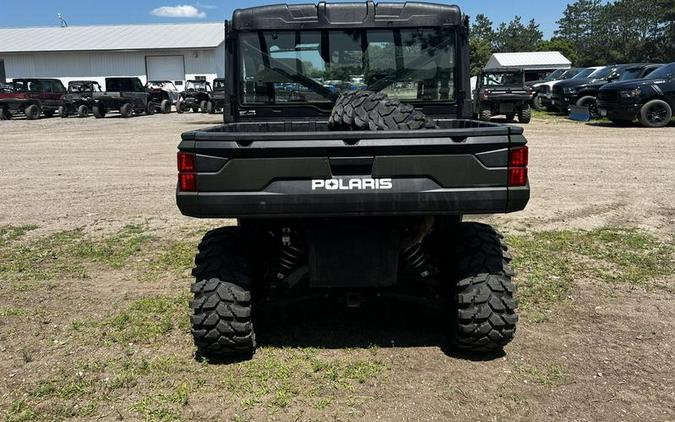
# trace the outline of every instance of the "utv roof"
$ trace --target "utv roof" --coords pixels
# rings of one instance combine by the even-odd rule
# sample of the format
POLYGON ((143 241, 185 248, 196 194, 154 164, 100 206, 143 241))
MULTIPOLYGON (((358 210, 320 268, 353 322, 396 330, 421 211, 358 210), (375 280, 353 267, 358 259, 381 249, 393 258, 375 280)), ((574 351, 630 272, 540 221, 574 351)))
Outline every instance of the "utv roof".
POLYGON ((321 2, 317 4, 282 4, 234 10, 232 21, 232 28, 236 30, 275 30, 348 28, 435 27, 448 27, 460 25, 462 21, 462 15, 458 6, 440 4, 411 2, 401 3, 376 3, 369 1, 360 3, 333 3, 321 2))

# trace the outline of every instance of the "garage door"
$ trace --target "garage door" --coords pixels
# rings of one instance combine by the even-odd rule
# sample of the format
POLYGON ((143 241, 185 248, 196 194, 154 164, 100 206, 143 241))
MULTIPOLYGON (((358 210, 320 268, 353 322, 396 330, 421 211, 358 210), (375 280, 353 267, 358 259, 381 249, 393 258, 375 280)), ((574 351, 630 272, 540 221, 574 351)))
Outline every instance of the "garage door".
POLYGON ((146 56, 147 77, 149 81, 152 80, 162 80, 181 81, 185 80, 184 57, 182 56, 146 56))

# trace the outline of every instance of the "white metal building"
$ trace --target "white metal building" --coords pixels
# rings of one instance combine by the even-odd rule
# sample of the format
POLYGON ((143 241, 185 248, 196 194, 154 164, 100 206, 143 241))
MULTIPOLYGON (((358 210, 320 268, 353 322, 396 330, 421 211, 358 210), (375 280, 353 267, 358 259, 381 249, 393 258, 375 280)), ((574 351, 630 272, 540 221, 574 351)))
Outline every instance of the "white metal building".
POLYGON ((511 67, 515 67, 522 68, 526 70, 550 70, 562 68, 567 69, 571 68, 571 61, 559 52, 555 51, 550 51, 546 52, 529 52, 507 53, 496 53, 491 56, 484 69, 491 69, 511 67))
POLYGON ((172 80, 180 87, 188 79, 205 79, 211 82, 215 77, 224 77, 224 23, 198 23, 190 24, 88 26, 25 28, 0 28, 0 81, 26 77, 59 78, 65 84, 72 80, 97 80, 103 86, 104 78, 111 76, 138 76, 144 83, 148 80, 172 80))
POLYGON ((532 80, 539 79, 549 72, 556 69, 567 69, 571 68, 571 61, 558 51, 548 51, 546 52, 528 52, 506 53, 494 53, 488 61, 485 67, 486 70, 505 68, 521 68, 525 70, 526 80, 532 80))

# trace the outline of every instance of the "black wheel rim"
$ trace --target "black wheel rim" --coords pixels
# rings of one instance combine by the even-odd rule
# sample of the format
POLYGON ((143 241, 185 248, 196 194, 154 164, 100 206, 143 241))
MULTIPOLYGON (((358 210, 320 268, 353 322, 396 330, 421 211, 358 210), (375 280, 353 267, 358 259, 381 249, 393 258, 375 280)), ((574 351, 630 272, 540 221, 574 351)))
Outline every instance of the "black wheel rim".
POLYGON ((667 117, 668 112, 666 107, 661 104, 653 104, 647 109, 646 114, 647 120, 653 123, 661 123, 665 121, 667 117))

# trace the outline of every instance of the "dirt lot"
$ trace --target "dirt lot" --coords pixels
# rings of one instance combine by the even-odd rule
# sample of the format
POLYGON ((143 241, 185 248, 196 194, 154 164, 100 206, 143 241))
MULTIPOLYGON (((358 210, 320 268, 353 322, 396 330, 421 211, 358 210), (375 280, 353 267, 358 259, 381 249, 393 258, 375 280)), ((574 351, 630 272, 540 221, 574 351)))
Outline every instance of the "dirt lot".
POLYGON ((675 420, 675 248, 675 126, 654 130, 568 122, 560 119, 539 118, 525 128, 530 147, 532 199, 526 211, 506 216, 484 217, 504 231, 513 246, 520 294, 521 320, 516 338, 501 357, 480 361, 445 350, 437 314, 422 305, 384 302, 349 311, 329 303, 265 309, 258 326, 261 348, 252 360, 228 365, 212 365, 194 361, 187 316, 189 273, 195 244, 206 229, 231 222, 201 221, 181 217, 174 204, 175 154, 179 132, 219 123, 215 116, 171 114, 136 118, 20 120, 0 123, 0 411, 6 420, 338 420, 664 420, 675 420))

